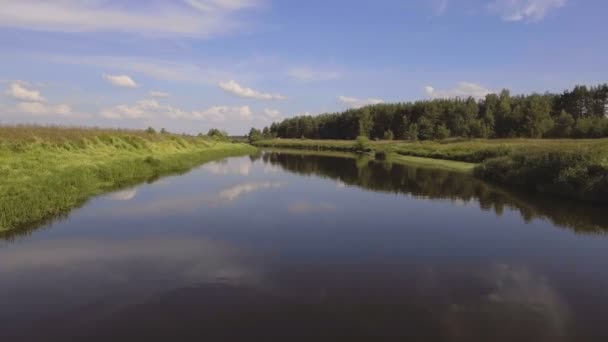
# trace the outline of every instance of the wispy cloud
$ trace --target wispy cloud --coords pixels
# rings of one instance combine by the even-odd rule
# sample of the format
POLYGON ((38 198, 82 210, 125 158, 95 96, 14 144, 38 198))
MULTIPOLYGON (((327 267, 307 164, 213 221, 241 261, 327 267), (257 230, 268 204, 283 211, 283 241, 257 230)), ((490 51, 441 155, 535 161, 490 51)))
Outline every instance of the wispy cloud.
POLYGON ((472 97, 477 99, 484 98, 488 94, 492 93, 492 91, 478 84, 467 82, 460 82, 456 87, 449 89, 442 90, 438 90, 431 86, 425 86, 425 94, 432 98, 465 98, 472 97))
POLYGON ((253 118, 252 112, 249 106, 213 106, 205 110, 196 110, 192 111, 186 110, 166 104, 160 103, 158 99, 153 98, 141 100, 132 105, 124 104, 102 109, 99 115, 107 119, 140 119, 163 118, 194 120, 207 121, 216 123, 231 120, 251 121, 253 118))
POLYGON ((102 78, 107 81, 113 85, 118 87, 131 88, 136 88, 137 84, 130 76, 126 75, 112 75, 104 74, 103 73, 102 78))
POLYGON ((169 94, 166 92, 152 90, 152 91, 149 92, 149 96, 153 97, 154 98, 165 98, 169 97, 169 94))
POLYGON ((62 32, 109 32, 132 33, 148 35, 179 36, 199 37, 204 38, 232 31, 242 26, 233 18, 232 13, 238 10, 258 6, 259 2, 255 1, 233 0, 186 0, 185 4, 179 1, 165 2, 130 2, 128 7, 119 2, 114 4, 104 1, 63 0, 59 1, 35 0, 5 0, 0 7, 0 26, 39 31, 62 32), (192 8, 199 9, 193 12, 192 8))
MULTIPOLYGON (((74 65, 80 65, 121 71, 127 73, 135 73, 159 80, 177 82, 210 85, 215 85, 222 80, 233 77, 233 73, 224 70, 220 67, 202 67, 194 63, 182 61, 158 59, 134 56, 119 56, 97 55, 76 56, 66 55, 43 55, 42 58, 45 62, 51 62, 74 65)), ((241 71, 240 74, 247 74, 247 71, 241 71)))
POLYGON ((249 182, 240 184, 224 189, 218 193, 218 197, 220 200, 232 202, 241 197, 242 195, 260 190, 269 189, 275 189, 280 187, 284 185, 284 182, 272 181, 261 181, 259 182, 249 182))
POLYGON ((228 81, 219 83, 219 87, 225 91, 240 97, 257 99, 260 100, 282 100, 287 98, 284 95, 267 93, 255 90, 254 89, 242 86, 233 80, 228 81))
POLYGON ((342 74, 336 71, 324 70, 316 70, 311 68, 303 67, 299 67, 297 68, 293 68, 288 71, 288 75, 293 78, 298 80, 305 81, 324 81, 335 80, 341 78, 342 74))
POLYGON ((237 10, 260 6, 261 2, 260 1, 252 0, 185 0, 183 1, 193 8, 205 12, 209 12, 221 10, 237 10))
POLYGON ((431 3, 433 10, 434 15, 439 16, 444 15, 447 10, 449 5, 449 1, 447 0, 432 0, 431 3))
POLYGON ((8 88, 5 92, 7 96, 15 100, 19 101, 14 108, 9 108, 8 111, 20 114, 26 114, 36 116, 56 116, 65 117, 80 116, 73 111, 72 107, 66 104, 51 104, 47 103, 47 99, 43 96, 40 91, 32 88, 25 82, 21 81, 17 81, 10 84, 8 88))
POLYGON ((280 111, 275 109, 273 109, 265 108, 264 111, 265 116, 270 119, 275 119, 279 117, 280 115, 280 111))
POLYGON ((21 102, 17 104, 17 111, 20 112, 33 115, 38 115, 42 116, 46 115, 63 116, 74 116, 74 113, 70 105, 64 104, 54 105, 38 102, 21 102))
POLYGON ((363 107, 367 105, 372 105, 377 104, 384 103, 384 100, 379 98, 374 98, 362 99, 351 97, 345 96, 341 96, 338 98, 340 102, 347 105, 351 108, 358 108, 363 107))
POLYGON ((524 20, 533 21, 538 21, 543 19, 550 11, 558 9, 566 5, 567 0, 495 0, 488 5, 488 9, 492 12, 499 14, 504 21, 520 21, 524 20))
POLYGON ((115 201, 128 201, 134 198, 137 194, 137 189, 126 189, 128 190, 124 190, 116 192, 115 192, 106 196, 107 199, 115 201))
POLYGON ((28 89, 27 85, 22 82, 12 82, 9 86, 5 93, 8 96, 14 99, 18 100, 34 102, 46 102, 46 100, 41 94, 38 90, 28 89))

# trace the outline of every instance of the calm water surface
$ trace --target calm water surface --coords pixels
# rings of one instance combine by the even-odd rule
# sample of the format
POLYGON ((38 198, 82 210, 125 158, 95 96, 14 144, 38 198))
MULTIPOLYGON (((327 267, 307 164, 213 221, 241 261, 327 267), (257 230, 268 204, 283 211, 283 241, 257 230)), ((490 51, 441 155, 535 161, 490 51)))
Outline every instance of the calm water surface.
POLYGON ((508 192, 463 175, 352 158, 269 152, 210 163, 188 173, 100 197, 55 222, 0 239, 0 341, 225 341, 229 340, 262 341, 414 340, 419 341, 608 341, 608 215, 604 209, 508 192))

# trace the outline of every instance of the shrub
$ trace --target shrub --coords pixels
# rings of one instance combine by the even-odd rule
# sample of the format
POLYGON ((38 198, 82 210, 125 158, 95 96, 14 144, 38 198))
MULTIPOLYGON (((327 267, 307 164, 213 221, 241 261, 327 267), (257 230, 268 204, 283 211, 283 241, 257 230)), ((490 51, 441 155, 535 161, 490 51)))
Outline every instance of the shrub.
POLYGON ((488 159, 474 170, 475 175, 494 182, 522 187, 529 190, 536 191, 596 202, 604 202, 608 201, 605 195, 608 191, 608 167, 602 164, 602 156, 588 150, 546 151, 535 151, 521 152, 506 156, 488 159))
POLYGON ((358 151, 362 152, 363 151, 368 151, 369 149, 370 141, 369 143, 369 138, 365 136, 358 136, 355 143, 354 148, 358 151))

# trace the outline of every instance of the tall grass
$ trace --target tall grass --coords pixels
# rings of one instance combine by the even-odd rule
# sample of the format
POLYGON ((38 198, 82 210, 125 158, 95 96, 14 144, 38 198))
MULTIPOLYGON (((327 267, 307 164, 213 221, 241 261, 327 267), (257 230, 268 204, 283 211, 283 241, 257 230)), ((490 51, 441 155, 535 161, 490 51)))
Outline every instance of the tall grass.
POLYGON ((2 126, 0 130, 0 231, 11 229, 58 214, 81 204, 90 196, 169 173, 186 170, 205 161, 226 156, 251 152, 255 148, 242 144, 233 144, 202 137, 194 137, 169 134, 153 134, 142 131, 26 126, 2 126))

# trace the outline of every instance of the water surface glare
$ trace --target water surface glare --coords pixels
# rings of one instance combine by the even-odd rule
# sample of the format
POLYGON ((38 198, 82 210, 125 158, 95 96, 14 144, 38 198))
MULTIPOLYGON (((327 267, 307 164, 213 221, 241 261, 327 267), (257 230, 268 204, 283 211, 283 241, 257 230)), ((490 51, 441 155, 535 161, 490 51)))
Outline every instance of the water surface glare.
POLYGON ((307 153, 267 151, 261 154, 208 163, 191 172, 92 199, 87 204, 57 221, 0 239, 0 341, 270 341, 377 341, 381 340, 446 341, 608 341, 608 216, 602 208, 505 191, 461 174, 334 155, 311 155, 307 153))

